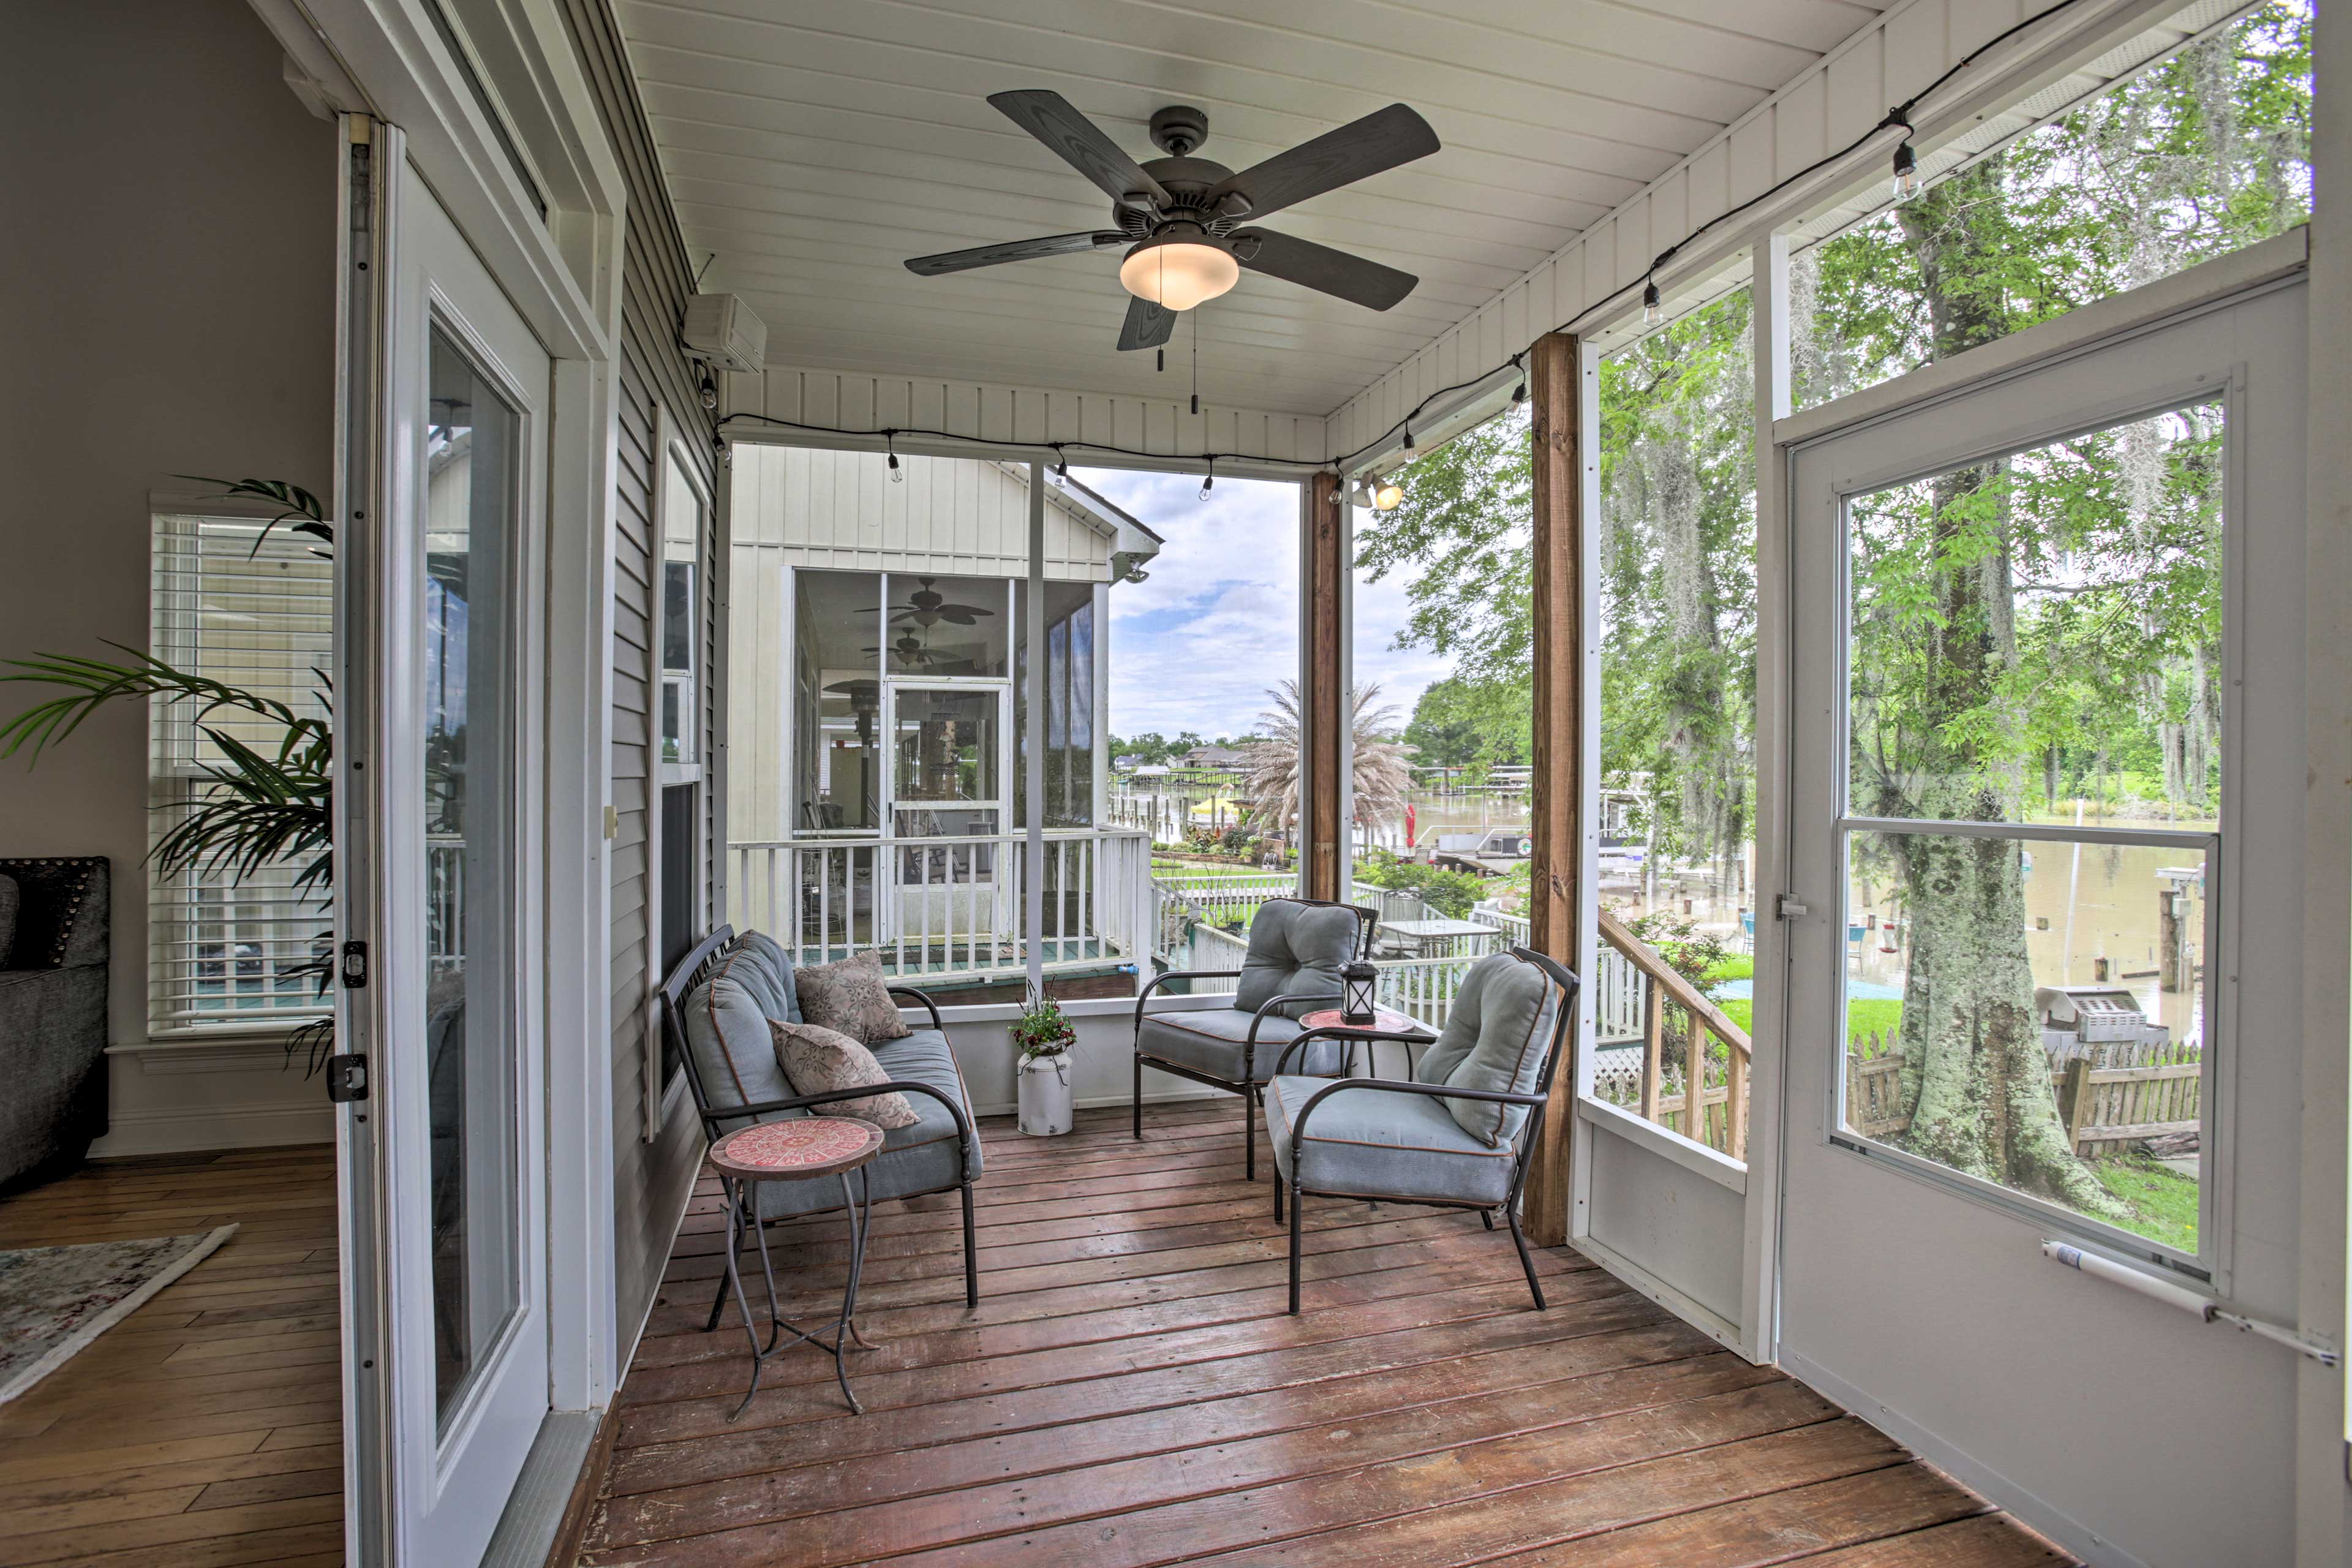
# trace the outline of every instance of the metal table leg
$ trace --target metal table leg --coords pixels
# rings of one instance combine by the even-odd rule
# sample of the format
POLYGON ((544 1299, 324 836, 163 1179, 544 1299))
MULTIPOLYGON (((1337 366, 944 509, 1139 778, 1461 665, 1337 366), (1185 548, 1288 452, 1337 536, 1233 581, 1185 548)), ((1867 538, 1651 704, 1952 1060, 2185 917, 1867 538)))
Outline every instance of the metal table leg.
POLYGON ((803 1342, 832 1351, 836 1367, 836 1380, 853 1413, 863 1415, 863 1406, 849 1388, 845 1354, 851 1344, 869 1352, 877 1347, 864 1339, 854 1320, 870 1226, 870 1178, 866 1166, 857 1167, 858 1187, 853 1194, 847 1171, 840 1174, 850 1230, 850 1260, 834 1342, 828 1347, 817 1330, 804 1330, 782 1317, 763 1223, 754 1211, 750 1225, 758 1245, 767 1293, 770 1330, 767 1344, 762 1346, 737 1263, 743 1226, 744 1198, 757 1191, 748 1186, 740 1192, 734 1180, 722 1174, 722 1186, 729 1199, 726 1281, 739 1306, 752 1349, 753 1366, 750 1387, 727 1421, 737 1421, 757 1393, 767 1358, 803 1342))

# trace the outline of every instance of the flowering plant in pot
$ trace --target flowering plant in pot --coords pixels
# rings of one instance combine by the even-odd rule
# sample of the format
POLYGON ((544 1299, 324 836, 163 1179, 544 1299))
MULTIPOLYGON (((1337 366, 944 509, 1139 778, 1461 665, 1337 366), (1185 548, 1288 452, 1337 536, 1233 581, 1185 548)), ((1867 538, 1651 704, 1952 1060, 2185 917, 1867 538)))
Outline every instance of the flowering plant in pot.
POLYGON ((1046 1136, 1068 1133, 1075 1123, 1069 1049, 1076 1036, 1074 1026, 1054 999, 1033 991, 1012 1026, 1011 1037, 1022 1055, 1018 1068, 1018 1128, 1024 1134, 1046 1136))

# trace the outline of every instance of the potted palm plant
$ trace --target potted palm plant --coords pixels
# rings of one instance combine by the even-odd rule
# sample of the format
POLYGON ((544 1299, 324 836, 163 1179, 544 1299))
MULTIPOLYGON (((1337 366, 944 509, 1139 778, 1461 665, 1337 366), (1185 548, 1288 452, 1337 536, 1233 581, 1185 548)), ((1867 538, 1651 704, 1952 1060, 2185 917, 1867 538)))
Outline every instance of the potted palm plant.
POLYGON ((1075 1123, 1069 1047, 1075 1041, 1075 1028, 1055 1000, 1032 991, 1010 1033, 1022 1056, 1017 1069, 1018 1128, 1023 1133, 1038 1137, 1068 1133, 1075 1123))

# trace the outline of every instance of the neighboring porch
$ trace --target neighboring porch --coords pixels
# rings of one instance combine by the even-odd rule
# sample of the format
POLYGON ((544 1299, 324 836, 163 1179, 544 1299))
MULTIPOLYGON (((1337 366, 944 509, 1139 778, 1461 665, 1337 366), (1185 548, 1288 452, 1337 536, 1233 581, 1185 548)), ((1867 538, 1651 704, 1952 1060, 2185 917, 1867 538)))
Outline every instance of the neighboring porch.
MULTIPOLYGON (((663 1293, 624 1388, 615 1448, 593 1511, 582 1563, 837 1565, 877 1561, 1129 1568, 1213 1557, 1221 1563, 1808 1563, 1853 1568, 1964 1562, 1995 1567, 2064 1561, 2034 1536, 1789 1378, 1728 1352, 1565 1247, 1536 1254, 1552 1308, 1531 1314, 1512 1249, 1467 1214, 1309 1199, 1304 1316, 1286 1316, 1284 1245, 1265 1184, 1240 1181, 1232 1100, 1152 1108, 1139 1144, 1120 1111, 1087 1112, 1069 1137, 1033 1142, 992 1119, 979 1212, 982 1307, 963 1308, 955 1196, 918 1199, 880 1215, 865 1279, 863 1326, 881 1348, 856 1359, 862 1418, 842 1408, 827 1356, 797 1352, 775 1360, 740 1422, 726 1421, 748 1376, 740 1323, 700 1331, 719 1269, 720 1198, 706 1177, 673 1252, 663 1293)), ((845 1256, 838 1215, 783 1227, 774 1246, 788 1311, 822 1315, 837 1298, 845 1256)))

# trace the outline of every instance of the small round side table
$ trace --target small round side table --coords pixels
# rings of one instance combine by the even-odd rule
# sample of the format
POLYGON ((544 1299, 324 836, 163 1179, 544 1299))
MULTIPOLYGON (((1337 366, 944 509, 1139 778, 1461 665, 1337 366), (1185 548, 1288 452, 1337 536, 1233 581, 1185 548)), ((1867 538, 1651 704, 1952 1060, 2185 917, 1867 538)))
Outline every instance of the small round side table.
MULTIPOLYGON (((1375 1008, 1374 1020, 1369 1025, 1349 1025, 1341 1009, 1330 1008, 1307 1013, 1298 1019, 1302 1034, 1311 1032, 1349 1041, 1351 1068, 1355 1038, 1363 1040, 1369 1059, 1381 1040, 1392 1040, 1406 1047, 1408 1078, 1412 1071, 1412 1050, 1434 1042, 1436 1033, 1408 1015, 1382 1006, 1375 1008)), ((1370 1060, 1374 1077, 1378 1075, 1376 1059, 1370 1060)))
POLYGON ((726 1135, 710 1148, 708 1158, 719 1175, 727 1200, 726 1275, 753 1350, 751 1385, 728 1421, 737 1420, 756 1394, 766 1359, 803 1342, 833 1352, 839 1386, 854 1414, 864 1413, 848 1383, 845 1355, 849 1342, 872 1350, 854 1324, 870 1217, 870 1187, 867 1168, 883 1148, 884 1131, 873 1123, 855 1118, 812 1116, 761 1123, 726 1135), (763 1226, 757 1218, 757 1186, 761 1182, 814 1180, 828 1177, 840 1179, 850 1228, 850 1256, 841 1310, 831 1345, 817 1337, 822 1329, 803 1330, 782 1318, 763 1226), (747 1216, 758 1239, 768 1297, 771 1331, 763 1347, 738 1268, 738 1252, 747 1216), (854 1194, 849 1177, 858 1177, 854 1194))

